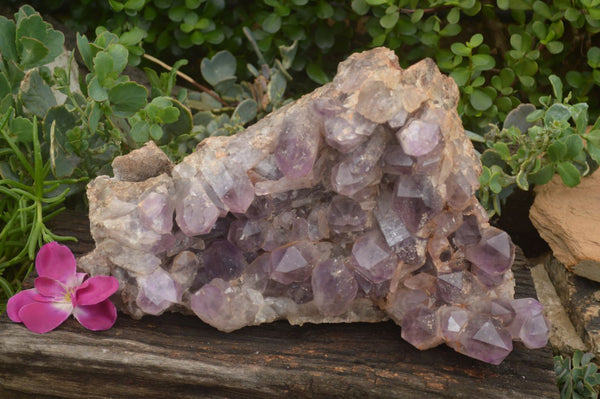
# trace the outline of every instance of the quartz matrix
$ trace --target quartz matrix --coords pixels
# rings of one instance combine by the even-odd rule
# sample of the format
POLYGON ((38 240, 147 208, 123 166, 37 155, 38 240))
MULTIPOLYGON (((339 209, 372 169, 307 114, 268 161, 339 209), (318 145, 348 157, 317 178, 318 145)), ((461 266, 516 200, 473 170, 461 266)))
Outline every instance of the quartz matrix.
POLYGON ((426 349, 445 343, 463 354, 497 365, 512 351, 514 339, 533 349, 546 345, 549 325, 538 302, 531 298, 515 300, 513 274, 514 245, 506 233, 489 225, 487 215, 474 196, 481 167, 456 111, 458 91, 453 81, 440 73, 433 61, 427 59, 403 70, 393 52, 380 48, 354 55, 340 65, 334 81, 280 109, 235 136, 208 138, 180 163, 174 166, 152 142, 113 163, 115 177, 100 176, 89 184, 90 222, 97 248, 79 261, 83 269, 92 274, 111 274, 120 280, 119 307, 134 317, 171 311, 191 312, 223 332, 285 318, 292 323, 372 321, 391 319, 401 326, 401 336, 417 348, 426 349))

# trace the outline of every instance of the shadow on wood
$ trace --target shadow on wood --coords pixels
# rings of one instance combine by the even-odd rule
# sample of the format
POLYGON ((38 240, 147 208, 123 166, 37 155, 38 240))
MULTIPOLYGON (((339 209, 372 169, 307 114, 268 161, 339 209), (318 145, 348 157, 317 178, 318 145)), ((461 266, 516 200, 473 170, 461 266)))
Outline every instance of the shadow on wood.
MULTIPOLYGON (((147 318, 137 321, 121 314, 112 329, 104 332, 87 331, 71 318, 56 330, 42 335, 32 333, 19 324, 11 323, 5 315, 0 316, 0 398, 36 397, 102 398, 346 398, 559 398, 555 385, 551 349, 529 350, 516 342, 514 350, 500 366, 488 365, 461 355, 444 346, 420 352, 400 338, 400 328, 391 322, 371 324, 367 323, 291 326, 286 321, 246 328, 230 333, 222 333, 193 317, 173 314, 147 318)), ((79 254, 92 248, 89 233, 78 231, 75 225, 86 222, 82 217, 63 217, 68 223, 65 230, 58 224, 54 230, 84 238, 71 248, 79 254)), ((521 259, 514 267, 517 283, 517 297, 536 296, 528 270, 521 259)))

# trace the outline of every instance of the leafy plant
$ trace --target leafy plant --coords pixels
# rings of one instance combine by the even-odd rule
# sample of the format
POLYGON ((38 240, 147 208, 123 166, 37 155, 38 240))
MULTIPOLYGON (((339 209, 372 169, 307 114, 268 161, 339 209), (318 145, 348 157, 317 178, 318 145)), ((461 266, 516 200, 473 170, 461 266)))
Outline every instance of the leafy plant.
POLYGON ((588 107, 586 103, 569 104, 570 94, 563 98, 563 84, 557 76, 551 74, 550 79, 554 95, 540 97, 541 109, 537 109, 531 104, 523 104, 511 112, 506 118, 503 129, 495 127, 482 139, 486 148, 481 156, 483 171, 480 180, 479 198, 486 209, 492 214, 501 212, 501 200, 506 198, 516 188, 526 191, 534 184, 540 185, 548 183, 555 173, 559 174, 564 184, 570 187, 578 185, 582 176, 586 176, 596 169, 600 160, 600 118, 588 130, 588 107))
POLYGON ((583 353, 579 350, 576 350, 572 357, 554 356, 554 367, 556 375, 557 383, 560 389, 561 399, 577 399, 590 398, 595 399, 599 396, 596 389, 600 384, 600 376, 597 365, 591 361, 594 356, 592 353, 583 353))
POLYGON ((66 240, 75 238, 58 236, 50 231, 45 223, 65 209, 62 205, 69 190, 67 186, 78 181, 71 179, 54 180, 50 178, 50 160, 43 161, 38 134, 38 124, 36 118, 31 122, 25 119, 15 119, 13 110, 9 109, 0 122, 0 142, 4 148, 0 152, 0 172, 2 176, 0 180, 0 219, 2 226, 0 233, 0 312, 4 310, 7 299, 20 290, 22 281, 32 269, 36 251, 42 244, 52 241, 66 240), (33 164, 21 150, 20 146, 31 149, 33 156, 33 164), (18 124, 18 136, 14 133, 18 124), (19 171, 18 176, 14 171, 19 171))

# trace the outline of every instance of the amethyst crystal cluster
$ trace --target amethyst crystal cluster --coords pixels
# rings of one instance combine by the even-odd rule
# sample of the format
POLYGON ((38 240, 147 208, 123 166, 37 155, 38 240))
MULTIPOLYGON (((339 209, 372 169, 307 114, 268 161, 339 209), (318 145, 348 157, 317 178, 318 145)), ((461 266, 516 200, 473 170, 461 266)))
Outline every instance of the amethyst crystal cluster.
POLYGON ((481 166, 456 114, 458 91, 452 80, 440 74, 432 60, 425 60, 403 71, 392 51, 381 48, 354 55, 341 64, 333 82, 277 111, 233 137, 211 137, 175 167, 153 143, 113 162, 115 178, 101 176, 89 184, 90 218, 96 249, 81 259, 80 264, 90 274, 112 274, 120 280, 120 308, 134 317, 171 311, 191 312, 223 332, 284 318, 292 323, 374 321, 390 318, 400 325, 402 337, 421 350, 445 343, 463 354, 497 365, 511 352, 514 339, 533 349, 545 346, 549 328, 539 303, 533 299, 514 299, 514 282, 511 268, 515 248, 507 234, 489 225, 487 216, 474 196, 481 166))

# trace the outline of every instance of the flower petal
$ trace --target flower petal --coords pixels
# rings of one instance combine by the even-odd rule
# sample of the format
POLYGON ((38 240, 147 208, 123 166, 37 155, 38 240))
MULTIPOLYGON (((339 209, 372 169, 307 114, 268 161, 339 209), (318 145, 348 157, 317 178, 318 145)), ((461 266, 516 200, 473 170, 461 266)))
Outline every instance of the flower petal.
POLYGON ((67 319, 72 311, 72 304, 63 302, 59 303, 46 303, 34 302, 22 307, 19 313, 19 317, 28 329, 36 333, 44 333, 52 330, 57 327, 67 319))
POLYGON ((75 318, 86 328, 95 331, 106 330, 112 327, 116 321, 117 313, 115 305, 108 299, 94 305, 86 306, 78 306, 75 308, 73 313, 75 318))
POLYGON ((52 278, 46 277, 39 277, 34 280, 34 286, 40 295, 52 298, 57 301, 64 299, 66 294, 66 290, 64 284, 57 280, 52 278))
POLYGON ((75 291, 75 299, 77 306, 95 305, 105 300, 117 291, 119 286, 118 281, 115 277, 109 276, 95 276, 83 282, 75 291))
POLYGON ((76 277, 76 261, 74 256, 69 248, 56 242, 50 242, 41 247, 36 258, 36 269, 40 277, 49 277, 57 280, 67 285, 74 286, 76 277))
POLYGON ((36 301, 33 297, 39 295, 35 289, 27 289, 29 290, 24 290, 18 293, 9 299, 7 305, 7 313, 9 318, 14 322, 23 322, 19 316, 19 312, 21 308, 36 301))

